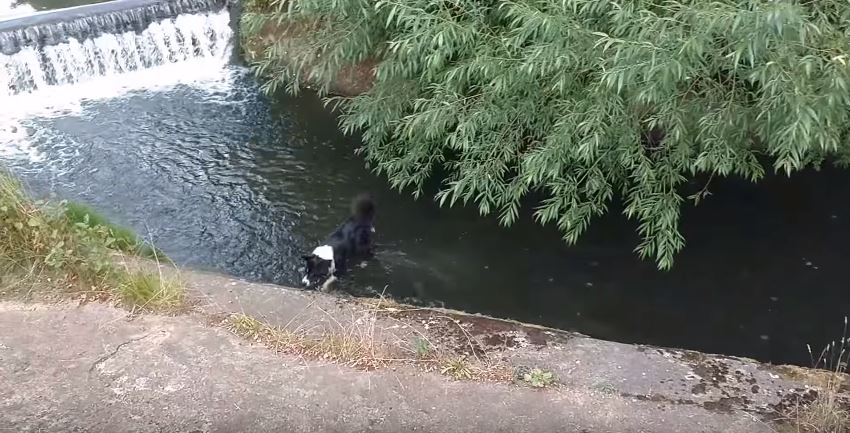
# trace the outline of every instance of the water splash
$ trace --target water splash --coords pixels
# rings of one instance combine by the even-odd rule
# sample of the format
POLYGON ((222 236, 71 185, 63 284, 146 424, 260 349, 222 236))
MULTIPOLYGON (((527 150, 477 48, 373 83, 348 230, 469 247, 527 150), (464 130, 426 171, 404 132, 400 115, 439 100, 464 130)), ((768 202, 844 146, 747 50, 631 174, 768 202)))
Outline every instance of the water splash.
POLYGON ((0 0, 0 19, 4 19, 30 14, 36 10, 27 4, 19 4, 14 1, 16 0, 0 0))
POLYGON ((27 47, 12 55, 0 55, 0 98, 39 91, 51 86, 61 86, 89 81, 95 78, 107 77, 195 59, 213 59, 226 62, 229 56, 232 33, 229 22, 229 15, 225 10, 215 13, 180 15, 175 18, 152 23, 140 34, 130 31, 118 34, 106 33, 94 38, 81 41, 71 37, 66 43, 45 46, 41 48, 27 47))
POLYGON ((82 112, 87 101, 114 98, 133 91, 146 91, 169 88, 179 84, 226 88, 234 75, 224 69, 230 61, 232 32, 229 13, 226 9, 215 12, 181 15, 152 23, 139 33, 130 31, 117 34, 104 33, 99 36, 81 41, 73 38, 64 43, 37 48, 27 47, 12 55, 0 55, 0 157, 22 158, 31 161, 41 160, 40 154, 29 144, 32 135, 39 133, 28 127, 29 119, 40 117, 57 117, 82 112))

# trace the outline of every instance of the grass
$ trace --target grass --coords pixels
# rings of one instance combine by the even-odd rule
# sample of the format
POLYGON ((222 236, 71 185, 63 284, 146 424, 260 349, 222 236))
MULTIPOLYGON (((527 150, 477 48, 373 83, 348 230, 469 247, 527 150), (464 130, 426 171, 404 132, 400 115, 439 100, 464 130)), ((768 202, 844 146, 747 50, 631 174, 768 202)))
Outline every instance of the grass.
POLYGON ((101 214, 84 204, 76 202, 69 202, 64 205, 65 214, 69 221, 75 224, 79 224, 92 229, 100 227, 106 228, 114 242, 113 247, 120 251, 140 257, 162 261, 170 261, 165 254, 140 238, 131 230, 110 222, 101 214))
POLYGON ((477 380, 511 382, 511 375, 506 365, 486 362, 477 358, 471 359, 434 344, 421 334, 411 340, 400 340, 393 344, 386 334, 382 337, 375 334, 375 325, 380 309, 372 308, 357 314, 344 324, 328 314, 334 324, 333 330, 321 332, 309 329, 275 326, 248 315, 240 313, 228 315, 221 323, 226 329, 239 336, 263 345, 275 351, 317 361, 326 361, 344 364, 352 367, 369 369, 402 366, 415 367, 426 372, 436 372, 457 380, 477 380))
POLYGON ((844 330, 841 340, 830 342, 816 357, 809 346, 808 348, 812 361, 813 368, 825 369, 830 373, 812 402, 807 403, 799 403, 792 407, 783 417, 788 431, 800 433, 850 433, 850 414, 847 401, 840 398, 843 388, 847 383, 847 368, 850 361, 850 351, 848 347, 850 340, 847 336, 847 318, 844 319, 844 330))
POLYGON ((442 362, 440 373, 453 378, 456 380, 471 380, 475 375, 474 370, 469 361, 464 357, 459 357, 457 358, 447 359, 442 362))
POLYGON ((116 296, 126 304, 135 308, 160 310, 177 308, 183 305, 185 293, 181 284, 176 280, 163 277, 163 276, 141 271, 132 271, 123 275, 122 280, 115 288, 116 296))
MULTIPOLYGON (((0 171, 0 276, 0 293, 29 295, 35 292, 53 295, 62 294, 95 295, 99 298, 115 299, 132 308, 147 308, 172 307, 183 300, 182 288, 176 283, 156 275, 147 275, 117 266, 116 254, 136 255, 145 254, 137 237, 131 232, 108 223, 103 217, 82 206, 34 201, 25 191, 22 185, 9 174, 0 171)), ((163 257, 151 248, 152 257, 163 257)))
POLYGON ((255 342, 263 344, 271 349, 279 352, 298 355, 309 359, 331 361, 362 368, 374 368, 386 365, 388 358, 380 346, 375 344, 375 339, 366 337, 360 332, 334 333, 327 333, 315 335, 303 330, 289 330, 283 327, 273 326, 247 315, 239 313, 228 316, 224 322, 225 327, 235 334, 255 342))

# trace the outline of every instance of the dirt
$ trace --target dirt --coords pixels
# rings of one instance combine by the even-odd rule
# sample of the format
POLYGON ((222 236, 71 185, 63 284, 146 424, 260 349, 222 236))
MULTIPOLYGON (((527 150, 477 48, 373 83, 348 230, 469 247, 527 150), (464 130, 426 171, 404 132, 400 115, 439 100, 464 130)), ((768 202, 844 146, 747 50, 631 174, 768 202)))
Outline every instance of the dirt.
MULTIPOLYGON (((294 52, 309 45, 309 35, 314 32, 315 24, 310 22, 297 22, 278 25, 273 23, 266 26, 258 37, 252 38, 244 43, 243 49, 246 60, 250 63, 262 58, 266 49, 273 44, 278 43, 286 44, 287 49, 294 52)), ((375 69, 378 63, 377 59, 373 57, 354 64, 343 66, 329 89, 331 94, 348 97, 356 96, 366 92, 372 87, 375 79, 375 69)), ((306 67, 302 72, 305 77, 310 76, 310 68, 306 67)))
POLYGON ((569 337, 554 331, 548 331, 507 321, 500 321, 485 317, 424 309, 400 309, 395 311, 383 311, 382 314, 423 329, 428 333, 430 339, 435 339, 437 345, 450 349, 458 355, 481 357, 486 358, 491 352, 512 349, 531 347, 544 347, 551 341, 566 341, 569 337))

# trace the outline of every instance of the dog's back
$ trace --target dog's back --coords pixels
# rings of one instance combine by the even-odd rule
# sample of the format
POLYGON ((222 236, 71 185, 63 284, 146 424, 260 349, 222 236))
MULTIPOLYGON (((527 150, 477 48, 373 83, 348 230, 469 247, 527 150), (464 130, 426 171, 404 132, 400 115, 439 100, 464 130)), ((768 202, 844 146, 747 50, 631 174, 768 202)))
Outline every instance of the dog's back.
POLYGON ((352 204, 352 215, 340 226, 331 235, 327 242, 334 247, 339 253, 344 254, 348 257, 357 256, 366 256, 371 254, 372 246, 372 234, 374 231, 375 204, 372 198, 366 194, 356 197, 352 204))

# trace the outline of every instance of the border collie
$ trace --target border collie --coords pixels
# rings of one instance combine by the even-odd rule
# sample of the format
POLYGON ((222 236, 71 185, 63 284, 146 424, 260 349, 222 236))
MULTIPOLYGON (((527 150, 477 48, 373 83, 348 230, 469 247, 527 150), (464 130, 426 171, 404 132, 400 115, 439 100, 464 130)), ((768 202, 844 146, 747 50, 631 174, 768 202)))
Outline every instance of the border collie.
POLYGON ((301 256, 306 262, 306 274, 302 279, 302 284, 308 288, 314 288, 321 283, 321 291, 326 291, 330 285, 341 275, 345 272, 348 263, 354 260, 369 258, 373 254, 372 247, 372 235, 374 231, 375 203, 369 194, 362 194, 354 199, 352 206, 352 215, 329 236, 323 245, 316 247, 311 254, 301 256))

